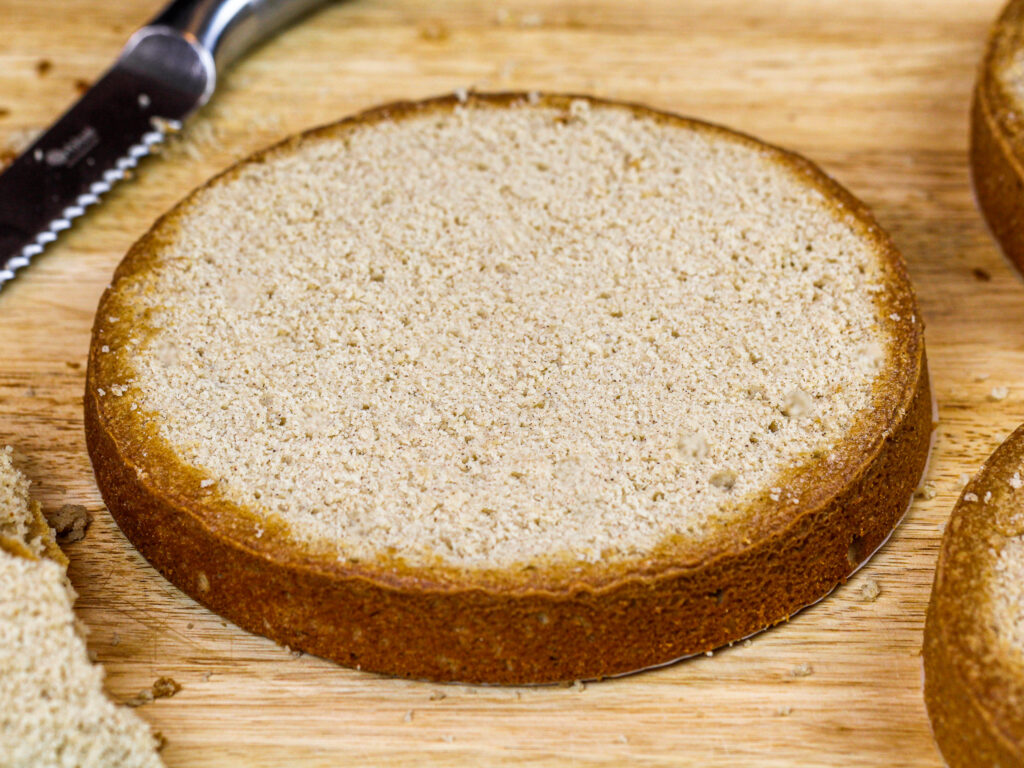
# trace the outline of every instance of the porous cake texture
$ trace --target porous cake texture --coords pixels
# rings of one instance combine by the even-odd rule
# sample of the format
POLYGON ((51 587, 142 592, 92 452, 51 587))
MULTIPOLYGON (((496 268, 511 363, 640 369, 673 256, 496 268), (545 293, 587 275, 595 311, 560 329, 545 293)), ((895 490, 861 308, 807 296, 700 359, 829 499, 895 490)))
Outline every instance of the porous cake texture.
POLYGON ((0 540, 8 549, 24 547, 29 553, 38 557, 50 555, 64 564, 63 557, 52 538, 52 534, 44 519, 38 506, 29 496, 29 481, 15 469, 12 461, 13 449, 9 446, 0 448, 0 540))
POLYGON ((162 765, 148 725, 126 708, 115 705, 102 693, 103 669, 90 661, 71 606, 75 596, 66 578, 64 564, 43 555, 56 546, 51 532, 33 534, 35 513, 28 495, 28 481, 12 467, 10 449, 0 450, 0 764, 6 768, 157 768, 162 765), (26 544, 24 550, 10 544, 18 538, 26 544))
POLYGON ((155 224, 124 258, 96 313, 85 396, 86 437, 99 488, 123 532, 175 585, 247 629, 354 667, 410 677, 479 682, 531 683, 615 675, 717 647, 778 622, 827 593, 881 545, 904 512, 927 458, 932 416, 921 325, 902 259, 865 207, 806 160, 722 128, 637 106, 582 97, 528 94, 463 95, 386 106, 293 138, 246 160, 200 188, 155 224))
POLYGON ((411 562, 443 561, 465 567, 505 565, 555 555, 586 561, 643 555, 670 534, 701 538, 710 520, 729 520, 748 497, 773 485, 776 498, 787 494, 779 475, 812 456, 826 457, 870 402, 873 384, 884 364, 891 317, 880 315, 872 296, 883 279, 873 245, 794 170, 756 146, 689 130, 581 99, 568 107, 464 105, 351 131, 343 141, 308 141, 289 154, 243 168, 233 181, 206 189, 153 271, 131 278, 147 327, 118 349, 127 373, 104 397, 131 397, 175 452, 206 475, 202 486, 250 508, 282 516, 302 538, 333 541, 343 556, 360 559, 395 551, 411 562))

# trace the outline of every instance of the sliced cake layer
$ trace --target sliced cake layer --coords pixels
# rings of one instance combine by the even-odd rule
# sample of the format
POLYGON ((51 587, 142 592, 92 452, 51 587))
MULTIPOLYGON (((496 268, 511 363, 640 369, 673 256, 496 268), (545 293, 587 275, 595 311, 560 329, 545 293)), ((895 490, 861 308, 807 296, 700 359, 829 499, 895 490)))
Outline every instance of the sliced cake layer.
POLYGON ((924 652, 926 702, 936 738, 944 757, 952 768, 980 765, 1024 765, 1024 428, 1020 428, 997 449, 963 493, 947 525, 942 544, 926 625, 924 652))
POLYGON ((978 203, 990 227, 1006 254, 1019 268, 1024 271, 1024 119, 1024 0, 1011 0, 1005 7, 992 29, 985 55, 980 67, 972 108, 970 157, 973 182, 978 203))
POLYGON ((102 693, 103 669, 90 661, 72 609, 74 593, 66 579, 64 559, 35 502, 28 497, 28 481, 12 466, 10 450, 0 450, 0 763, 7 768, 111 768, 159 768, 157 744, 147 724, 128 709, 114 704, 102 693))
POLYGON ((86 398, 89 443, 101 489, 120 524, 147 557, 184 589, 248 627, 345 662, 403 674, 512 681, 607 675, 712 647, 773 623, 828 591, 885 538, 905 506, 927 453, 930 414, 921 327, 901 259, 861 205, 804 160, 722 129, 641 108, 583 98, 510 96, 393 105, 289 141, 225 173, 169 213, 127 256, 97 313, 86 398), (612 638, 638 609, 637 588, 660 617, 666 600, 677 605, 672 619, 639 645, 601 640, 575 658, 551 649, 598 623, 612 638), (776 586, 754 589, 753 563, 779 570, 776 586), (525 610, 531 615, 527 634, 507 622, 525 610), (566 613, 551 627, 548 600, 566 613), (246 591, 267 588, 266 601, 246 591))

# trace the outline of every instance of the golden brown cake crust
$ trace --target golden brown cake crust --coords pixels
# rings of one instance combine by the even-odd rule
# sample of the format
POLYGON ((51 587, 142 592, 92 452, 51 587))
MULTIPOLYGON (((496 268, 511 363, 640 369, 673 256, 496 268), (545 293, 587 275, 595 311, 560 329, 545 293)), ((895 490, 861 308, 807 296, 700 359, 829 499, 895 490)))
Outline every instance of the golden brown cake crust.
POLYGON ((999 765, 1008 766, 1024 764, 1024 663, 1001 650, 995 638, 986 598, 996 557, 1006 541, 1024 534, 1024 494, 1010 482, 1024 465, 1024 430, 1022 426, 996 450, 973 481, 967 485, 950 518, 942 543, 926 624, 924 645, 925 697, 936 739, 949 766, 999 765))
POLYGON ((1012 0, 1004 9, 992 29, 985 54, 980 67, 972 105, 971 122, 970 163, 977 201, 986 220, 1005 253, 1020 269, 1024 271, 1024 112, 1021 108, 1022 100, 1008 91, 1003 75, 1015 66, 1014 56, 1024 50, 1024 0, 1012 0))
MULTIPOLYGON (((902 258, 866 208, 814 165, 800 157, 715 126, 633 105, 619 105, 660 121, 753 144, 793 169, 877 249, 886 284, 875 297, 882 315, 894 317, 894 342, 888 352, 885 383, 873 390, 871 413, 856 423, 829 463, 812 459, 782 479, 794 503, 772 502, 768 489, 751 503, 741 524, 722 525, 703 541, 669 540, 643 560, 568 568, 558 562, 525 569, 410 568, 394 557, 353 564, 289 538, 285 523, 272 523, 210 491, 197 492, 202 475, 182 462, 159 437, 157 427, 123 398, 100 397, 97 387, 124 379, 115 355, 101 354, 102 346, 120 347, 143 318, 113 292, 119 281, 154 262, 160 242, 172 239, 195 194, 166 215, 129 251, 100 303, 91 346, 85 398, 86 435, 98 485, 111 512, 127 536, 166 577, 196 599, 245 628, 291 646, 362 669, 415 678, 504 683, 530 683, 602 677, 636 670, 718 647, 776 623, 828 593, 881 545, 901 518, 924 467, 930 443, 932 408, 920 318, 902 258), (134 322, 102 323, 109 314, 134 322)), ((307 141, 336 138, 355 127, 435 109, 451 109, 455 97, 388 105, 290 139, 244 162, 257 162, 307 141)), ((528 100, 525 94, 471 95, 474 104, 495 108, 528 100)), ((544 96, 540 103, 565 109, 576 96, 544 96)), ((236 165, 208 183, 220 184, 239 173, 236 165)))

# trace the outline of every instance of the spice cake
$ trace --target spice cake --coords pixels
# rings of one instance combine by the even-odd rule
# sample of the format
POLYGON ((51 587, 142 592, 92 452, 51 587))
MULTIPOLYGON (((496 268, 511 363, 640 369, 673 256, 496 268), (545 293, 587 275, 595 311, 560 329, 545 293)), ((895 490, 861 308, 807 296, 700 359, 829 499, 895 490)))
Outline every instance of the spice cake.
POLYGON ((515 683, 593 678, 623 673, 718 647, 778 622, 829 592, 886 540, 911 498, 929 451, 932 412, 920 318, 902 259, 865 207, 807 160, 726 129, 634 105, 573 96, 464 95, 389 105, 290 139, 233 167, 187 197, 130 250, 101 301, 94 324, 85 401, 87 439, 99 487, 115 519, 140 551, 181 590, 247 629, 357 668, 417 678, 515 683))

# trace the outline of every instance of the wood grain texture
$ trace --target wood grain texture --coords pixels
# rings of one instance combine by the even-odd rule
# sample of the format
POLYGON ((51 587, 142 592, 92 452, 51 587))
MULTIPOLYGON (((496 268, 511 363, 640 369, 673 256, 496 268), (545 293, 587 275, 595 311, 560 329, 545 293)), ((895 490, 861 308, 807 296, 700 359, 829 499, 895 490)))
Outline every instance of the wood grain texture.
MULTIPOLYGON (((166 736, 168 766, 489 765, 831 765, 940 766, 930 735, 921 692, 921 633, 941 531, 966 473, 973 473, 996 444, 1024 419, 1024 285, 1003 259, 974 208, 966 166, 967 113, 974 72, 1000 0, 763 0, 559 0, 510 0, 500 7, 477 0, 356 0, 336 4, 260 49, 227 75, 216 98, 161 157, 149 161, 0 295, 0 444, 15 444, 45 510, 82 503, 96 515, 86 539, 68 548, 80 615, 92 628, 89 645, 106 665, 111 695, 125 700, 164 674, 177 679, 182 692, 136 710, 166 736), (81 398, 89 331, 98 296, 123 253, 166 207, 232 160, 288 133, 385 101, 472 87, 581 91, 638 101, 719 122, 807 154, 868 203, 905 253, 921 302, 940 421, 928 480, 938 494, 914 502, 903 525, 865 569, 828 599, 746 644, 655 671, 575 689, 442 686, 373 677, 290 652, 227 624, 171 587, 134 552, 103 509, 83 446, 81 398), (882 589, 873 602, 861 595, 869 579, 882 589), (1006 386, 1007 399, 990 399, 992 388, 1006 386)), ((160 2, 103 3, 98 0, 0 0, 0 154, 60 114, 82 84, 101 74, 134 26, 141 24, 160 2)))

